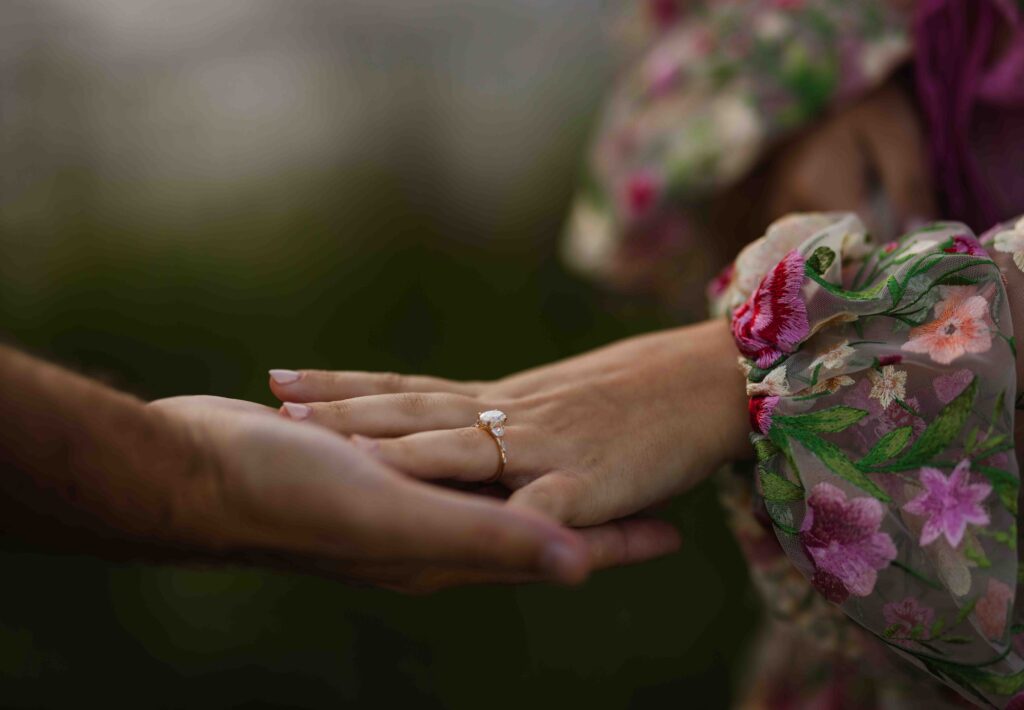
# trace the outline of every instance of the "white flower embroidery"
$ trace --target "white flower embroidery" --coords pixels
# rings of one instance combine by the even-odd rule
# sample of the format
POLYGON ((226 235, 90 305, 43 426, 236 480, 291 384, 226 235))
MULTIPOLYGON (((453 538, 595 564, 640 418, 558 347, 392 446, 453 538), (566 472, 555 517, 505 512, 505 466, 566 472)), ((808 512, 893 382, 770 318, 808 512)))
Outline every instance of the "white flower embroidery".
POLYGON ((817 394, 827 392, 831 394, 836 392, 842 387, 855 384, 855 380, 847 375, 839 375, 827 379, 821 380, 811 388, 810 393, 817 394))
POLYGON ((1020 218, 1011 229, 1000 231, 994 237, 994 247, 996 251, 1006 253, 1011 253, 1013 261, 1021 271, 1024 271, 1024 218, 1020 218))
POLYGON ((789 394, 789 384, 786 378, 787 377, 786 366, 783 365, 774 369, 760 382, 748 382, 746 391, 748 396, 783 396, 789 394))
POLYGON ((845 340, 817 356, 809 365, 812 370, 819 365, 827 369, 838 369, 844 366, 848 360, 855 352, 854 348, 850 347, 847 340, 845 340))
POLYGON ((869 394, 870 398, 879 400, 882 407, 886 408, 895 401, 905 399, 906 389, 907 372, 899 370, 893 366, 884 366, 880 373, 874 370, 868 370, 868 376, 872 384, 872 388, 869 394))

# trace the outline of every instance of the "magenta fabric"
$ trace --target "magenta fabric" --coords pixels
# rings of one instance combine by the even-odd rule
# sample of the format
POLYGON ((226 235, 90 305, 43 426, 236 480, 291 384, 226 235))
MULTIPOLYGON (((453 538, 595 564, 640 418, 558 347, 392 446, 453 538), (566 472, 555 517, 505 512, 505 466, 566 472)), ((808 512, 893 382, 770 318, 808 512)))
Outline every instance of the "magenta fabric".
POLYGON ((1020 212, 1024 204, 1024 30, 1020 9, 1010 0, 918 0, 914 23, 915 65, 917 93, 928 128, 935 177, 946 216, 964 221, 978 231, 1020 212))

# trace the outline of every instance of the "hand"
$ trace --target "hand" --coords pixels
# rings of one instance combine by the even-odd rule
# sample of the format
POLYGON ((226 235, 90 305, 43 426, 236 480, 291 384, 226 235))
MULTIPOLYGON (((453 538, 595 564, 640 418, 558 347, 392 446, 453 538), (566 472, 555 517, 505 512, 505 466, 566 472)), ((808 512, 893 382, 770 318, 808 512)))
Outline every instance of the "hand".
POLYGON ((847 210, 857 211, 873 233, 892 240, 906 228, 935 217, 937 212, 925 146, 924 132, 911 101, 896 83, 891 82, 847 109, 825 118, 785 147, 771 165, 766 198, 771 220, 793 212, 847 210))
POLYGON ((510 455, 501 483, 517 491, 509 498, 512 505, 536 509, 574 526, 592 525, 630 515, 694 485, 727 459, 744 456, 749 448, 746 399, 736 351, 725 322, 716 321, 636 338, 575 358, 492 382, 459 382, 427 377, 352 372, 272 371, 271 390, 286 403, 281 413, 347 434, 382 461, 410 475, 425 479, 487 480, 496 471, 497 453, 491 437, 473 426, 479 411, 497 408, 510 416, 505 437, 510 455))
POLYGON ((393 472, 340 437, 315 427, 304 427, 277 416, 274 410, 251 403, 204 396, 167 399, 149 405, 175 426, 184 426, 199 452, 199 472, 193 477, 207 493, 176 509, 173 537, 229 557, 329 575, 391 588, 421 592, 457 584, 549 580, 572 584, 581 581, 592 569, 640 561, 676 550, 679 540, 674 528, 659 521, 627 521, 578 533, 567 530, 539 514, 507 507, 493 500, 428 486, 393 472))

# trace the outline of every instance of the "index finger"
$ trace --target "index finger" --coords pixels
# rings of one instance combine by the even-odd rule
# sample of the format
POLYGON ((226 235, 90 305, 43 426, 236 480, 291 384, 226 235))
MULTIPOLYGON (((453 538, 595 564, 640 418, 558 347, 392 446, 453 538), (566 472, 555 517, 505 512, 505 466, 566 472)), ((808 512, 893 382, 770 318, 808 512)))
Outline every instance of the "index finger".
POLYGON ((375 372, 273 369, 269 371, 271 391, 283 402, 326 402, 372 395, 412 392, 431 392, 473 395, 479 391, 480 384, 471 382, 461 382, 428 376, 375 372))

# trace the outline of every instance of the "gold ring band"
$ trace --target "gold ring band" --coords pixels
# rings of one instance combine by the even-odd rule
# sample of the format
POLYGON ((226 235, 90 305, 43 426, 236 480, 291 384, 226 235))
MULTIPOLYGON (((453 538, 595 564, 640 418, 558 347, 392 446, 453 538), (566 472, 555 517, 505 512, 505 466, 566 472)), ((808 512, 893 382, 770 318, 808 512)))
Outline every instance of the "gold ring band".
POLYGON ((493 475, 480 483, 486 485, 494 484, 499 481, 507 464, 507 450, 503 439, 507 418, 505 414, 499 410, 490 410, 479 413, 475 426, 485 432, 495 443, 498 454, 498 465, 493 475))

